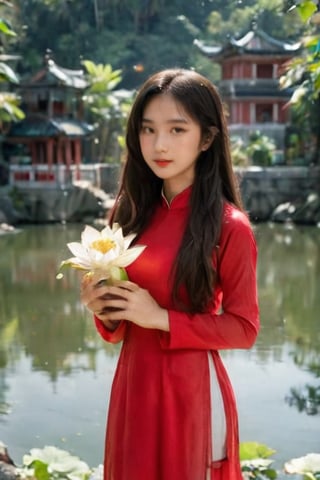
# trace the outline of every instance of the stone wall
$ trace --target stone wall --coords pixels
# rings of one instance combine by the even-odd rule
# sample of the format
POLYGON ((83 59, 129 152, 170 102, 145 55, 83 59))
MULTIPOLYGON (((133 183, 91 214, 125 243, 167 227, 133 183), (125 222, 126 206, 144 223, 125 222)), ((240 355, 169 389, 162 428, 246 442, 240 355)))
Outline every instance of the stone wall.
MULTIPOLYGON (((320 166, 316 167, 284 166, 263 168, 253 166, 248 168, 237 168, 236 170, 239 177, 241 190, 245 207, 249 214, 252 221, 283 220, 287 220, 291 213, 297 212, 297 209, 304 207, 311 198, 319 197, 320 187, 320 166), (281 205, 282 216, 275 218, 275 212, 279 211, 281 205), (287 208, 287 216, 285 213, 285 208, 287 208)), ((307 212, 305 212, 306 218, 300 218, 301 223, 318 223, 318 217, 314 218, 307 216, 307 212)))
POLYGON ((15 189, 10 193, 5 193, 0 191, 0 223, 16 224, 21 223, 30 223, 35 224, 61 222, 79 222, 83 221, 87 218, 95 218, 104 217, 106 211, 110 206, 112 200, 109 195, 100 189, 93 187, 89 182, 83 181, 67 187, 53 188, 23 188, 15 189))
MULTIPOLYGON (((265 168, 261 167, 236 168, 245 207, 253 222, 273 220, 278 221, 285 221, 289 219, 302 223, 318 224, 320 220, 320 203, 319 199, 320 185, 320 167, 287 167, 281 166, 265 168)), ((86 181, 76 183, 66 188, 34 188, 14 189, 14 202, 8 187, 0 189, 0 223, 4 222, 13 224, 20 223, 34 223, 83 221, 84 218, 89 216, 94 217, 104 216, 107 209, 112 205, 114 194, 118 185, 118 171, 113 171, 113 175, 110 175, 111 171, 106 169, 103 181, 107 191, 94 187, 86 181)))

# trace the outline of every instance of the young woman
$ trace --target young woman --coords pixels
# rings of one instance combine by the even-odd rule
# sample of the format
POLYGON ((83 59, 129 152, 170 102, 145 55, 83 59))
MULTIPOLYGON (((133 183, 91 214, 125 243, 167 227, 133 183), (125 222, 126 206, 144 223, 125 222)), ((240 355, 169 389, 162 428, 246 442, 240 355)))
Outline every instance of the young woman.
POLYGON ((256 283, 256 244, 247 215, 243 212, 230 156, 227 128, 221 101, 216 89, 207 79, 193 71, 171 69, 162 71, 149 78, 139 91, 131 111, 127 128, 127 159, 120 188, 110 220, 121 225, 125 234, 136 232, 135 242, 147 246, 142 254, 126 269, 130 280, 115 286, 100 285, 93 281, 84 281, 82 287, 82 301, 94 314, 98 331, 107 342, 123 342, 111 394, 105 448, 105 480, 242 480, 238 452, 239 447, 236 406, 231 386, 218 352, 223 349, 250 348, 255 341, 259 326, 256 283))

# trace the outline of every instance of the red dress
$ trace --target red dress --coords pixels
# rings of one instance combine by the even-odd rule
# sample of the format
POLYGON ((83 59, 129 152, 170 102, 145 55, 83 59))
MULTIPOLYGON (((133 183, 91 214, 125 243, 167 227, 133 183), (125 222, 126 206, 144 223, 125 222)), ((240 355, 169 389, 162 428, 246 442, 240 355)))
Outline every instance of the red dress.
POLYGON ((242 480, 238 455, 239 444, 236 407, 232 388, 218 352, 222 349, 251 348, 256 338, 259 326, 256 284, 256 246, 253 234, 247 217, 229 204, 225 204, 223 225, 219 246, 219 284, 215 287, 212 312, 197 314, 189 314, 174 310, 171 298, 171 267, 178 250, 189 213, 190 187, 175 197, 169 207, 163 198, 149 226, 139 238, 139 243, 147 246, 141 256, 127 269, 130 280, 147 289, 158 303, 169 311, 170 332, 142 328, 129 322, 122 322, 114 332, 110 332, 99 320, 95 319, 98 330, 104 339, 110 342, 123 342, 112 388, 109 409, 105 448, 104 480, 242 480), (212 357, 223 400, 226 422, 226 458, 219 462, 211 462, 215 446, 211 439, 211 420, 210 377, 208 362, 208 351, 212 357))

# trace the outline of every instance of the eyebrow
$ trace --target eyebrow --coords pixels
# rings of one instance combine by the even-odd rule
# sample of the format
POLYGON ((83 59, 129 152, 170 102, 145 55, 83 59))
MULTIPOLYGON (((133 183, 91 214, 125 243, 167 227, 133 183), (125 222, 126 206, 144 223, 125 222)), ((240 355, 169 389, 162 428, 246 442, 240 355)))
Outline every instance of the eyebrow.
MULTIPOLYGON (((188 122, 187 120, 181 117, 177 118, 174 118, 170 119, 165 123, 172 124, 176 124, 178 123, 183 124, 187 124, 188 122)), ((142 123, 147 123, 151 124, 155 123, 152 119, 146 118, 142 118, 142 123)))

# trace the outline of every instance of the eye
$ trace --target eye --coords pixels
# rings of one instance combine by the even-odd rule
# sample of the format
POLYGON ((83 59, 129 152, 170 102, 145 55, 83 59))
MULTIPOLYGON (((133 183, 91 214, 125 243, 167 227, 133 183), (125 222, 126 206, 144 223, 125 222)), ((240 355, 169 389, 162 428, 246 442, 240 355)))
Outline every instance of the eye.
POLYGON ((172 129, 172 133, 177 134, 185 132, 185 129, 181 127, 173 127, 172 129))
POLYGON ((154 131, 151 127, 147 126, 143 126, 143 124, 141 128, 141 133, 146 134, 150 134, 154 132, 154 131))

